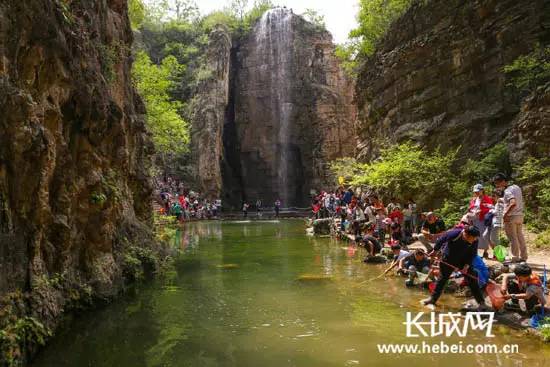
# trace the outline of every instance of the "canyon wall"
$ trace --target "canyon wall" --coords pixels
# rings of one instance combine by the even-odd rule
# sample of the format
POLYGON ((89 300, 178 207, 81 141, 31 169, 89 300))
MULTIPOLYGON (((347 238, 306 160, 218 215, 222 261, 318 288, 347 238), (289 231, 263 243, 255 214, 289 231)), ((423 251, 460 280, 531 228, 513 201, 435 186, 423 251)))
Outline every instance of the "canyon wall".
MULTIPOLYGON (((125 0, 77 1, 68 2, 44 0, 22 1, 8 1, 0 2, 0 285, 1 307, 8 304, 10 312, 33 316, 49 327, 55 327, 60 314, 85 297, 108 298, 121 290, 124 278, 124 253, 130 247, 153 249, 151 230, 151 190, 149 168, 152 147, 144 122, 144 106, 132 86, 130 73, 132 37, 125 0)), ((0 318, 0 326, 5 327, 4 319, 0 318)))
POLYGON ((191 151, 194 173, 195 184, 200 188, 202 194, 210 198, 219 198, 222 190, 222 176, 221 163, 223 156, 223 129, 226 118, 226 111, 229 100, 230 63, 232 43, 231 35, 226 28, 221 26, 211 32, 207 49, 201 69, 198 73, 200 77, 196 95, 193 99, 191 107, 193 123, 191 127, 191 151))
POLYGON ((246 35, 234 39, 229 56, 227 51, 230 44, 224 35, 224 42, 211 42, 209 53, 218 57, 215 65, 209 62, 213 78, 208 89, 199 89, 196 100, 205 102, 196 106, 193 121, 193 146, 198 148, 197 162, 208 163, 209 173, 203 176, 204 170, 197 169, 201 190, 213 197, 218 192, 228 206, 239 207, 244 199, 253 203, 259 198, 269 207, 278 197, 284 206, 303 206, 308 204, 310 190, 330 187, 333 183, 329 176, 328 163, 336 158, 354 155, 356 145, 354 125, 353 84, 345 75, 335 55, 331 35, 325 30, 306 21, 287 8, 275 8, 265 13, 246 35), (223 153, 219 154, 220 130, 223 143, 223 153), (217 157, 221 157, 221 166, 218 170, 217 157), (225 112, 223 127, 219 118, 225 112), (217 102, 228 101, 225 106, 217 102), (209 110, 209 116, 202 112, 209 110), (222 184, 220 189, 219 171, 222 184), (201 139, 201 134, 209 139, 201 139))
POLYGON ((550 44, 550 0, 478 0, 472 1, 450 0, 432 0, 418 2, 393 24, 381 42, 375 54, 362 65, 356 88, 356 101, 358 106, 359 154, 362 159, 373 158, 384 144, 412 140, 430 148, 441 147, 445 150, 462 146, 461 156, 470 157, 502 140, 508 138, 515 157, 537 148, 541 154, 547 151, 549 115, 548 88, 523 102, 523 96, 511 87, 502 69, 519 56, 529 53, 537 43, 544 46, 550 44))

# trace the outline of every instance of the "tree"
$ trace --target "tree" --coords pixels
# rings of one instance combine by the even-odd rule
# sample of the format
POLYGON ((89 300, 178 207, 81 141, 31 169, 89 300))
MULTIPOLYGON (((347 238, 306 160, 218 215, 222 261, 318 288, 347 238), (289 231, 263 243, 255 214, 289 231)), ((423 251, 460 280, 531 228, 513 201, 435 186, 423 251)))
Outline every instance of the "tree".
POLYGON ((194 0, 173 0, 172 5, 168 8, 174 12, 177 21, 186 21, 190 22, 199 17, 199 10, 194 0))
POLYGON ((359 26, 350 32, 350 38, 360 40, 358 50, 361 54, 370 55, 374 53, 377 42, 385 35, 391 24, 395 20, 409 8, 413 0, 360 0, 360 10, 357 18, 359 26))
POLYGON ((232 0, 230 7, 231 11, 236 17, 240 22, 243 22, 246 14, 246 9, 248 5, 248 0, 232 0))
POLYGON ((128 4, 128 8, 132 29, 137 29, 141 26, 145 19, 145 14, 146 8, 142 0, 129 0, 128 4))
POLYGON ((325 19, 324 15, 320 15, 318 11, 314 9, 308 8, 302 14, 303 17, 310 22, 316 26, 322 29, 326 29, 325 19))
POLYGON ((160 65, 153 64, 147 54, 141 50, 136 56, 132 72, 133 78, 137 88, 144 100, 147 111, 147 125, 153 136, 153 141, 158 152, 164 155, 185 153, 188 149, 189 137, 188 125, 178 113, 182 106, 180 102, 171 100, 169 93, 174 84, 184 70, 174 56, 167 56, 160 65))

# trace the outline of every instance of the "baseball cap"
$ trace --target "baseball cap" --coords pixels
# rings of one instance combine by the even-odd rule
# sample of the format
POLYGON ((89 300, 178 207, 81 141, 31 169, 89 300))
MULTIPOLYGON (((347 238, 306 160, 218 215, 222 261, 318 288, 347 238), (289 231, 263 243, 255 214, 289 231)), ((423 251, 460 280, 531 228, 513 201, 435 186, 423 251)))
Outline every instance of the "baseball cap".
POLYGON ((484 188, 482 184, 475 184, 473 188, 473 192, 479 192, 483 190, 484 190, 484 188))

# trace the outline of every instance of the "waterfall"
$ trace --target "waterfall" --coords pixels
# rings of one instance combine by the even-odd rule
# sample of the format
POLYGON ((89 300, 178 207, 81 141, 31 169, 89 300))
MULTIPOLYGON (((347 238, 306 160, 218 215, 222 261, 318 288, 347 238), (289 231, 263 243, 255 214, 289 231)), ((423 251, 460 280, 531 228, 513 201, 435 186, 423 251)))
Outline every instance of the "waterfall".
POLYGON ((293 44, 292 23, 292 10, 284 8, 275 8, 264 13, 256 27, 256 50, 262 59, 262 63, 268 70, 262 71, 269 74, 265 76, 270 82, 270 117, 271 121, 278 121, 277 138, 274 145, 277 153, 277 160, 276 164, 277 176, 276 184, 279 197, 285 207, 291 206, 296 198, 289 193, 289 187, 292 179, 291 174, 291 122, 293 118, 293 108, 291 92, 293 44))

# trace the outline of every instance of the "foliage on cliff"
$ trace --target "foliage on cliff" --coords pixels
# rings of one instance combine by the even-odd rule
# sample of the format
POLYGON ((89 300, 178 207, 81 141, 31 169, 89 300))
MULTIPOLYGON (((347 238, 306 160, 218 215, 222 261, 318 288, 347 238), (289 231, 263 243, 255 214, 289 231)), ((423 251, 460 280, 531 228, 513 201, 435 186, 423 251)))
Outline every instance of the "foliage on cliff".
POLYGON ((414 0, 359 0, 359 12, 357 17, 358 27, 352 30, 349 35, 350 41, 345 44, 339 45, 337 49, 337 56, 343 61, 345 69, 353 75, 360 60, 373 54, 378 43, 385 35, 393 21, 403 14, 411 5, 414 0))
POLYGON ((133 66, 133 77, 137 88, 145 101, 147 112, 147 123, 152 135, 157 151, 166 154, 173 153, 177 154, 186 152, 189 139, 189 132, 188 125, 178 113, 183 103, 171 99, 169 94, 180 74, 184 71, 184 67, 172 56, 165 57, 160 65, 153 64, 146 52, 139 52, 133 66))
POLYGON ((503 70, 509 77, 510 81, 509 84, 520 91, 525 92, 531 92, 540 86, 550 81, 550 46, 543 47, 538 44, 531 53, 519 57, 510 64, 505 66, 503 70))

